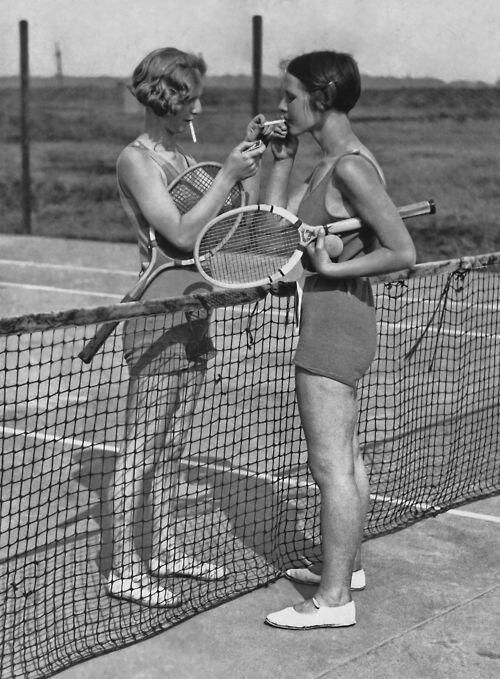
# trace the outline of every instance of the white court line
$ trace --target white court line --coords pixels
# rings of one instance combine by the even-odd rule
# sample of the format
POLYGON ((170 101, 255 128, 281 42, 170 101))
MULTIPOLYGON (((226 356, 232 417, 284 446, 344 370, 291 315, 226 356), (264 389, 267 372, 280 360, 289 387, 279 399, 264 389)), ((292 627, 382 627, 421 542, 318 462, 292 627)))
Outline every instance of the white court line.
MULTIPOLYGON (((278 485, 299 488, 315 487, 314 482, 295 481, 269 474, 254 472, 242 469, 237 469, 213 462, 206 455, 199 455, 205 462, 195 463, 191 460, 180 460, 187 468, 205 468, 209 465, 212 470, 252 478, 262 479, 266 482, 271 482, 278 485)), ((30 437, 36 440, 50 443, 69 444, 69 448, 74 449, 94 448, 103 452, 116 454, 119 449, 115 446, 103 445, 84 440, 71 437, 59 438, 55 436, 37 432, 28 432, 9 427, 3 426, 2 431, 10 435, 15 435, 30 437)), ((371 499, 398 505, 403 505, 421 510, 435 509, 439 511, 439 507, 435 507, 426 503, 414 503, 404 500, 397 499, 384 495, 370 495, 371 499)), ((445 514, 452 514, 478 520, 500 523, 500 517, 462 510, 450 509, 445 514)))
MULTIPOLYGON (((41 291, 58 292, 65 294, 79 294, 87 296, 121 300, 123 295, 70 288, 62 288, 50 286, 16 283, 8 282, 0 280, 0 287, 7 287, 41 291)), ((446 335, 454 337, 487 338, 500 339, 500 334, 494 334, 482 332, 464 331, 431 326, 425 331, 431 334, 437 334, 446 335)), ((399 330, 413 330, 422 329, 423 326, 409 323, 394 322, 379 320, 376 322, 381 326, 392 327, 399 330)), ((273 312, 273 315, 287 318, 292 315, 292 311, 287 311, 281 310, 277 312, 273 312)), ((257 314, 261 312, 253 312, 257 314)), ((242 310, 241 315, 244 315, 242 310)), ((95 269, 101 272, 101 270, 95 269)))
POLYGON ((500 523, 500 517, 492 515, 462 510, 451 509, 446 513, 456 515, 468 518, 477 520, 488 521, 496 523, 500 523))
MULTIPOLYGON (((382 502, 388 502, 392 504, 401 505, 410 507, 425 511, 431 509, 439 511, 440 507, 427 504, 428 503, 414 503, 403 500, 399 500, 388 496, 371 495, 370 498, 382 502)), ((447 514, 452 514, 468 518, 486 521, 490 521, 500 523, 500 517, 496 517, 496 516, 456 509, 451 509, 444 512, 447 514)))
MULTIPOLYGON (((26 267, 34 267, 72 271, 83 271, 92 273, 124 275, 128 277, 135 273, 131 271, 118 270, 60 264, 34 262, 29 260, 23 261, 16 260, 0 259, 0 264, 11 264, 26 267)), ((95 297, 100 297, 121 300, 123 296, 118 294, 49 286, 25 284, 0 281, 0 286, 31 290, 48 291, 73 294, 80 294, 95 297)), ((500 339, 500 334, 468 331, 468 332, 443 327, 439 329, 431 325, 426 331, 431 334, 435 333, 454 337, 489 338, 500 339)), ((421 329, 423 325, 415 325, 410 323, 385 321, 381 319, 376 322, 381 326, 392 327, 398 330, 412 330, 421 329)), ((498 311, 500 306, 479 303, 471 306, 484 306, 487 310, 498 311)), ((407 301, 415 301, 431 304, 436 300, 419 300, 409 295, 407 301)), ((285 317, 289 315, 289 312, 279 311, 276 315, 285 317)), ((454 306, 464 307, 460 302, 451 302, 454 306)))
POLYGON ((403 500, 395 498, 385 495, 370 495, 370 498, 377 501, 382 503, 387 502, 391 504, 410 507, 415 509, 420 510, 426 511, 430 509, 439 509, 439 507, 436 507, 427 503, 419 503, 411 502, 407 500, 403 500))
MULTIPOLYGON (((450 300, 448 299, 446 303, 446 309, 449 310, 452 308, 456 307, 460 310, 466 310, 480 308, 483 310, 498 312, 500 309, 500 305, 496 303, 477 301, 466 303, 460 301, 450 300)), ((433 299, 427 299, 423 298, 421 299, 412 295, 408 295, 404 297, 405 301, 405 304, 414 302, 418 304, 431 305, 440 308, 439 300, 433 299)), ((378 296, 383 296, 383 293, 378 293, 378 296)))
MULTIPOLYGON (((440 328, 433 325, 425 329, 426 333, 438 335, 443 335, 453 337, 476 338, 483 338, 483 337, 496 339, 500 339, 500 334, 495 334, 484 332, 470 331, 466 331, 443 327, 440 328)), ((391 327, 398 330, 424 330, 424 326, 407 323, 378 320, 377 323, 380 326, 391 327)))
MULTIPOLYGON (((37 432, 29 432, 9 427, 3 426, 2 431, 12 436, 22 436, 46 443, 60 444, 64 447, 69 444, 68 449, 81 449, 90 448, 107 453, 118 454, 118 447, 106 445, 95 444, 91 441, 81 440, 73 437, 65 438, 59 438, 53 435, 37 432)), ((208 456, 199 454, 198 457, 202 458, 206 462, 195 463, 191 460, 180 460, 185 466, 204 469, 209 465, 213 470, 248 477, 259 478, 272 483, 298 487, 315 486, 304 482, 292 483, 290 479, 287 479, 268 474, 263 474, 248 470, 238 469, 211 461, 208 456)))
MULTIPOLYGON (((134 270, 107 269, 78 265, 74 265, 54 263, 46 263, 29 260, 20 260, 0 259, 0 265, 11 265, 28 268, 32 268, 52 269, 72 272, 77 271, 101 274, 115 274, 129 277, 137 274, 134 270)), ((74 292, 96 296, 106 296, 115 298, 119 298, 119 295, 105 293, 81 291, 72 289, 58 288, 47 286, 31 286, 28 284, 19 284, 2 282, 3 285, 30 289, 53 290, 59 292, 74 292)), ((475 308, 479 306, 489 311, 499 312, 500 305, 481 302, 466 305, 459 301, 449 300, 446 303, 451 306, 456 306, 462 308, 475 308)), ((408 295, 405 301, 410 302, 415 301, 420 304, 438 304, 434 298, 430 300, 417 298, 412 295, 408 295)), ((395 325, 395 327, 399 327, 398 323, 383 322, 389 325, 395 325)), ((412 326, 408 326, 404 323, 400 327, 412 329, 412 326)))
MULTIPOLYGON (((51 286, 17 283, 0 280, 0 288, 5 287, 16 288, 41 291, 58 292, 65 294, 79 294, 87 296, 100 297, 110 299, 122 300, 124 294, 117 294, 76 289, 74 288, 63 288, 51 286)), ((234 315, 241 315, 248 314, 257 315, 261 311, 253 312, 251 307, 263 300, 256 300, 255 302, 247 303, 243 306, 248 307, 248 310, 244 309, 238 310, 235 307, 234 315)), ((293 316, 293 311, 280 310, 279 312, 272 311, 272 315, 287 318, 293 316)), ((220 307, 215 307, 213 312, 217 312, 220 307)), ((99 268, 94 271, 103 272, 99 268)), ((126 273, 130 276, 130 272, 119 272, 126 273)), ((107 274, 111 271, 107 269, 107 274)))
POLYGON ((58 270, 91 272, 101 274, 105 274, 109 273, 130 276, 138 273, 132 270, 108 269, 76 265, 48 263, 38 262, 27 260, 18 260, 0 259, 0 265, 12 265, 24 267, 28 267, 54 269, 58 270))
POLYGON ((117 452, 117 448, 113 446, 96 446, 90 441, 88 441, 71 437, 58 438, 54 435, 50 435, 45 433, 35 432, 28 432, 22 429, 18 429, 6 426, 2 426, 2 432, 6 433, 11 436, 25 436, 32 439, 48 443, 70 443, 69 448, 81 448, 94 447, 104 452, 115 453, 117 452))
POLYGON ((62 288, 52 286, 48 286, 7 282, 0 280, 0 288, 3 287, 19 288, 23 289, 54 292, 60 292, 66 294, 70 293, 73 294, 79 294, 87 296, 103 297, 104 298, 122 299, 123 295, 121 295, 110 293, 94 292, 85 290, 62 288))

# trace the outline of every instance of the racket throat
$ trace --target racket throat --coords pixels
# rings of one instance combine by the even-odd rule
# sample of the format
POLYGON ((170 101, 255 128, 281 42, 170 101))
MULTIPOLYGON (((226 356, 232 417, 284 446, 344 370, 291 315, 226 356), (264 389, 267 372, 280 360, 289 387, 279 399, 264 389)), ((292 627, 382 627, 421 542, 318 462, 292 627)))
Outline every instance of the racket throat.
POLYGON ((312 227, 305 225, 301 221, 296 225, 300 226, 299 231, 300 246, 304 249, 311 243, 315 241, 318 236, 319 230, 322 227, 312 227))

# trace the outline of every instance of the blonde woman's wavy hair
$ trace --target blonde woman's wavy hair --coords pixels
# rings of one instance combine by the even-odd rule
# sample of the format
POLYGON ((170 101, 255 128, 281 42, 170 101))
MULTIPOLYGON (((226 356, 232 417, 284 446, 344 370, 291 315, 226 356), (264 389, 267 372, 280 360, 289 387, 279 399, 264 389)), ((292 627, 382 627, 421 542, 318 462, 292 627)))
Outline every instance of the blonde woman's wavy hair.
POLYGON ((185 102, 192 96, 192 92, 197 88, 206 72, 206 65, 202 57, 173 48, 169 47, 157 49, 150 53, 138 64, 133 73, 130 90, 137 100, 146 107, 151 109, 157 116, 177 113, 185 102))

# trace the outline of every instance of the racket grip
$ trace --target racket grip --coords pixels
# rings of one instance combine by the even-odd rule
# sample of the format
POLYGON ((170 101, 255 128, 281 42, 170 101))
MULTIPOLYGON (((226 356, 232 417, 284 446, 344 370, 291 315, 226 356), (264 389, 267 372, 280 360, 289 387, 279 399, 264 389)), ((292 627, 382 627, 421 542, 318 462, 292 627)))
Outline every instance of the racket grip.
POLYGON ((433 199, 428 200, 399 207, 398 210, 400 215, 403 219, 431 214, 436 214, 436 205, 433 199))
POLYGON ((82 350, 77 356, 86 364, 90 363, 95 355, 119 323, 119 320, 105 323, 99 327, 94 337, 88 342, 87 342, 82 350))
MULTIPOLYGON (((407 219, 413 217, 428 215, 436 213, 436 205, 434 199, 409 204, 398 207, 397 209, 402 219, 407 219)), ((329 234, 339 234, 359 230, 362 226, 362 222, 357 218, 353 217, 337 221, 326 225, 325 227, 329 234)))
MULTIPOLYGON (((89 364, 93 358, 120 322, 121 321, 108 321, 99 326, 94 337, 85 344, 78 356, 84 363, 89 364)), ((138 285, 134 290, 124 296, 120 303, 135 301, 140 298, 140 293, 137 293, 138 285)))

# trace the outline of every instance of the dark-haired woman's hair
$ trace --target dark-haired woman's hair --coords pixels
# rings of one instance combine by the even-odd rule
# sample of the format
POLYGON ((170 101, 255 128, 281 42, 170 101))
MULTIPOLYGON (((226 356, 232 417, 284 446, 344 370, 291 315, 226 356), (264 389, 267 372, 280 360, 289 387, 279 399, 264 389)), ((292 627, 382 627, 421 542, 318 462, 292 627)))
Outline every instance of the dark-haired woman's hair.
POLYGON ((141 104, 153 110, 156 115, 162 116, 168 113, 176 113, 190 97, 193 91, 200 83, 206 72, 206 65, 202 57, 179 50, 175 48, 168 47, 155 50, 146 56, 136 67, 132 76, 131 92, 141 104))
POLYGON ((318 108, 325 110, 333 108, 347 114, 354 106, 358 100, 361 93, 361 85, 360 76, 357 64, 353 57, 349 54, 332 51, 317 51, 297 56, 289 62, 286 69, 288 73, 300 80, 310 94, 313 101, 318 108))

